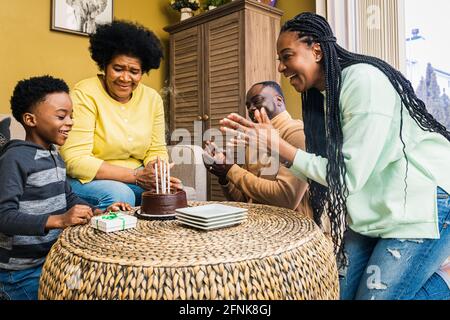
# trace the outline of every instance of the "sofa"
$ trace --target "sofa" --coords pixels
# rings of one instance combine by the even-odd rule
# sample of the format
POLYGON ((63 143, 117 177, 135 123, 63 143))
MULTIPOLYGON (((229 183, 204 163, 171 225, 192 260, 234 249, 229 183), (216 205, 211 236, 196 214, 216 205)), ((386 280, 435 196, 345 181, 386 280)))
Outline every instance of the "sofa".
MULTIPOLYGON (((203 150, 199 146, 189 145, 176 145, 174 146, 168 146, 168 152, 171 161, 174 161, 178 164, 171 170, 171 175, 181 179, 185 190, 189 201, 207 201, 207 174, 206 169, 203 164, 202 155, 203 150)), ((0 121, 6 118, 11 118, 10 131, 11 139, 19 139, 23 140, 25 137, 25 131, 21 124, 16 121, 11 115, 5 114, 0 114, 0 121)))
POLYGON ((4 114, 0 114, 0 121, 1 121, 7 118, 10 118, 11 121, 10 126, 10 131, 11 139, 21 139, 21 140, 25 139, 25 131, 22 125, 13 118, 12 115, 4 114))

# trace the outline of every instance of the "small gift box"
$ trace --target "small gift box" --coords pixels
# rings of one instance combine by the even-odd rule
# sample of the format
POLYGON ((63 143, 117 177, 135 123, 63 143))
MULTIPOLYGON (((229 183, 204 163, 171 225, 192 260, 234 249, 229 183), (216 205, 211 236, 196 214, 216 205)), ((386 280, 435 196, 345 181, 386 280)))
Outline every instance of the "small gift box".
POLYGON ((122 231, 128 229, 135 228, 137 224, 137 218, 133 216, 121 213, 110 213, 110 214, 99 216, 93 217, 91 220, 91 226, 96 229, 100 230, 104 232, 111 232, 122 231))

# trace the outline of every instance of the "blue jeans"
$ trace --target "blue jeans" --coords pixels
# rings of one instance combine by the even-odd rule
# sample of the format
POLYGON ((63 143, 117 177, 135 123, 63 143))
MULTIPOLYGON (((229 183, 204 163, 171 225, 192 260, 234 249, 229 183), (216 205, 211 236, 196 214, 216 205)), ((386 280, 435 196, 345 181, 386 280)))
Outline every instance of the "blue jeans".
POLYGON ((38 292, 40 276, 41 274, 43 265, 41 265, 36 267, 20 271, 11 271, 0 269, 0 300, 38 300, 38 292))
POLYGON ((74 192, 81 198, 90 204, 100 209, 105 210, 107 207, 116 202, 124 202, 128 203, 132 206, 139 206, 141 202, 141 196, 144 191, 142 188, 133 184, 126 184, 121 182, 109 180, 95 180, 87 184, 83 184, 75 179, 67 178, 74 192))
POLYGON ((440 239, 383 239, 366 237, 349 230, 344 237, 345 251, 348 260, 348 264, 342 271, 340 275, 340 285, 341 299, 348 300, 450 300, 450 289, 444 280, 436 272, 450 255, 450 199, 448 194, 443 190, 439 188, 437 198, 439 222, 440 239))

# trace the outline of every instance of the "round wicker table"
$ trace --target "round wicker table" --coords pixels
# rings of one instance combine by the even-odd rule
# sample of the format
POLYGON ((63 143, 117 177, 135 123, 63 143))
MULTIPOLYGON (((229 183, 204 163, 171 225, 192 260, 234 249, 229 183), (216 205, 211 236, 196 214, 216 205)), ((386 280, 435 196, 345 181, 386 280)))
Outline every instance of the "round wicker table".
MULTIPOLYGON (((104 233, 87 226, 72 227, 64 231, 51 250, 44 265, 40 282, 39 299, 186 299, 190 300, 205 299, 256 299, 261 300, 298 299, 339 299, 338 275, 331 242, 312 221, 291 210, 269 206, 237 203, 223 203, 248 208, 248 220, 240 225, 212 231, 203 231, 183 226, 175 220, 167 221, 151 221, 139 220, 137 228, 115 233, 104 233)), ((201 205, 206 203, 190 201, 189 205, 201 205)))

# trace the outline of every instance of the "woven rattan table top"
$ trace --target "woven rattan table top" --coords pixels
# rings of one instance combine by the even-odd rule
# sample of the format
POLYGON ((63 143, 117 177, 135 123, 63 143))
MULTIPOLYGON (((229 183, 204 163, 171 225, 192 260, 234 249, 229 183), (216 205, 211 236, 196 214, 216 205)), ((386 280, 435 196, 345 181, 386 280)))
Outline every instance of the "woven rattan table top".
MULTIPOLYGON (((175 220, 167 221, 138 221, 137 228, 115 233, 105 233, 87 226, 82 226, 66 229, 52 248, 45 262, 40 280, 39 299, 112 300, 144 299, 149 300, 200 300, 259 299, 263 300, 296 299, 339 299, 338 274, 332 244, 312 221, 291 210, 261 205, 228 203, 232 205, 248 208, 248 220, 240 225, 208 232, 185 227, 175 220)), ((206 204, 197 202, 189 205, 206 204)))
MULTIPOLYGON (((248 208, 248 220, 240 225, 211 231, 204 231, 184 226, 175 220, 163 221, 153 221, 139 220, 137 228, 113 233, 105 233, 87 226, 79 226, 65 230, 60 237, 61 246, 73 254, 85 259, 97 262, 113 263, 128 266, 163 267, 174 267, 195 266, 244 261, 258 259, 283 253, 303 245, 322 233, 314 223, 295 211, 283 208, 252 204, 221 202, 225 204, 248 208)), ((189 205, 193 206, 207 204, 204 202, 190 202, 189 205)))

